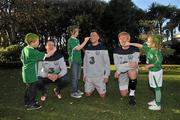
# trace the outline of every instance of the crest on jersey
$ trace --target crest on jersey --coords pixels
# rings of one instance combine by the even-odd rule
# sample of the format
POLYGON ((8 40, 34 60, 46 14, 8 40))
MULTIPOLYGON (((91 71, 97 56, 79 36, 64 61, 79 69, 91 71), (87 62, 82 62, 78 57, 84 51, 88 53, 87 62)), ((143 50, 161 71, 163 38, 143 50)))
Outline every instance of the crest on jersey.
POLYGON ((128 55, 128 59, 131 60, 133 59, 133 55, 128 55))
POLYGON ((53 73, 54 72, 54 68, 49 68, 49 73, 53 73))
POLYGON ((59 65, 59 63, 60 62, 56 61, 55 60, 54 65, 58 66, 56 65, 59 65))
POLYGON ((153 56, 151 53, 149 56, 152 60, 153 56))
POLYGON ((100 55, 100 51, 96 51, 95 53, 96 55, 100 55))

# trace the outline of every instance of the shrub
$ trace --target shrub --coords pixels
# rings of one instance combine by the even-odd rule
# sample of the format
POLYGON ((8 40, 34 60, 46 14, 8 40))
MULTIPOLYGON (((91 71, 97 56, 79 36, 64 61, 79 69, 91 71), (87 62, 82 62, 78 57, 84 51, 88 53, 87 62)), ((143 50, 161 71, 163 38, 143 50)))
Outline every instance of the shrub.
POLYGON ((20 53, 21 49, 19 45, 11 45, 5 48, 0 48, 0 62, 7 63, 7 62, 18 61, 20 60, 20 55, 21 51, 20 53))

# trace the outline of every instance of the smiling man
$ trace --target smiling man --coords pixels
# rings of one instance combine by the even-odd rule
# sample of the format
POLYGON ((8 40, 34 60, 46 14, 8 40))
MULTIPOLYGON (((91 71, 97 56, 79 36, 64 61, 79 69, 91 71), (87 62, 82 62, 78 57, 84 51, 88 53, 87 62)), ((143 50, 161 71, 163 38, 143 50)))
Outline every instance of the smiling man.
POLYGON ((121 97, 122 96, 127 96, 129 92, 129 103, 130 105, 134 105, 136 104, 135 97, 135 93, 137 81, 137 77, 138 71, 137 72, 138 67, 139 57, 140 56, 139 49, 131 46, 126 46, 126 42, 130 42, 130 38, 131 40, 129 33, 125 32, 118 33, 119 45, 114 51, 113 55, 114 59, 114 63, 117 69, 115 73, 115 78, 117 78, 119 83, 119 88, 121 97), (129 87, 129 91, 128 89, 129 87))
POLYGON ((99 40, 100 40, 100 36, 97 30, 92 30, 90 34, 90 42, 91 42, 88 46, 85 51, 84 62, 84 66, 83 64, 84 70, 83 68, 85 86, 85 92, 86 96, 91 96, 91 95, 95 89, 97 90, 100 96, 100 97, 104 98, 106 95, 106 84, 108 81, 108 80, 110 73, 110 62, 109 58, 108 51, 101 43, 99 40))

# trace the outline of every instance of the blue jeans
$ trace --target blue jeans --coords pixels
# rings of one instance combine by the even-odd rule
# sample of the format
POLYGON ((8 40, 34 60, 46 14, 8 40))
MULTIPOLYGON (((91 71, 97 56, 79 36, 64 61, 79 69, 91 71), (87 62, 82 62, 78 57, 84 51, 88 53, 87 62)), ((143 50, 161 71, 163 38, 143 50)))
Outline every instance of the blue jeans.
POLYGON ((71 62, 70 66, 71 72, 70 79, 71 77, 71 92, 73 93, 78 92, 78 80, 80 79, 81 75, 81 64, 75 62, 71 62))

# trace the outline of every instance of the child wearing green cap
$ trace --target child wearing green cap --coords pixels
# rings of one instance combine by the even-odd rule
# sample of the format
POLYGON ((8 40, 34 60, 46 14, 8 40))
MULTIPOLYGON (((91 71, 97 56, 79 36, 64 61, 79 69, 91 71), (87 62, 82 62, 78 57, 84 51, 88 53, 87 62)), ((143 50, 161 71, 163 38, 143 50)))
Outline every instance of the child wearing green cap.
POLYGON ((39 44, 39 36, 33 33, 28 33, 25 37, 25 43, 28 45, 22 49, 21 54, 21 60, 23 65, 22 68, 22 75, 23 81, 26 85, 26 88, 24 98, 25 108, 26 106, 27 110, 33 110, 41 108, 41 107, 36 101, 36 94, 38 85, 37 82, 37 62, 53 55, 56 49, 52 50, 50 53, 46 54, 35 49, 33 48, 37 48, 39 44))
POLYGON ((134 43, 126 43, 126 45, 131 45, 136 47, 141 48, 145 51, 146 57, 146 61, 147 65, 144 68, 147 70, 149 70, 149 83, 150 87, 154 89, 155 93, 155 99, 149 102, 148 103, 149 106, 148 109, 153 110, 161 110, 161 90, 163 78, 162 80, 163 74, 163 72, 161 64, 162 64, 163 58, 160 49, 161 37, 159 35, 153 34, 149 34, 151 35, 147 35, 147 42, 141 45, 142 44, 134 43))

